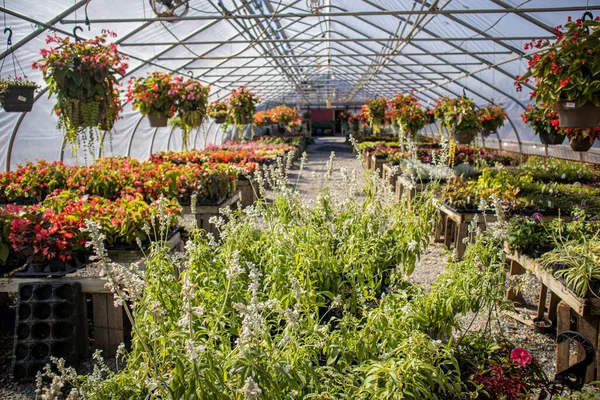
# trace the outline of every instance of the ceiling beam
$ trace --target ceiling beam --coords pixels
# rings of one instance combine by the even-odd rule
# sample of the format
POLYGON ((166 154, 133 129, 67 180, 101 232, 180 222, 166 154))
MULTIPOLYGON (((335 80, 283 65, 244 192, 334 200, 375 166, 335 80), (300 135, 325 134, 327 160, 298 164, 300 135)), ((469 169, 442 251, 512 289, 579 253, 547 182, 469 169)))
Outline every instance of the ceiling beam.
MULTIPOLYGON (((175 17, 147 18, 110 18, 90 19, 89 22, 101 24, 133 22, 131 23, 156 22, 192 21, 211 20, 238 20, 243 19, 248 20, 278 18, 317 18, 362 16, 360 17, 377 16, 424 15, 455 15, 478 14, 496 14, 515 13, 519 14, 528 13, 580 12, 600 10, 600 5, 592 5, 588 6, 520 8, 511 7, 492 9, 493 8, 482 9, 476 8, 472 9, 416 10, 382 10, 360 11, 334 12, 321 13, 317 15, 305 12, 270 14, 243 14, 221 15, 199 15, 175 17)), ((85 23, 85 20, 75 19, 64 19, 59 22, 62 24, 80 24, 85 23)))

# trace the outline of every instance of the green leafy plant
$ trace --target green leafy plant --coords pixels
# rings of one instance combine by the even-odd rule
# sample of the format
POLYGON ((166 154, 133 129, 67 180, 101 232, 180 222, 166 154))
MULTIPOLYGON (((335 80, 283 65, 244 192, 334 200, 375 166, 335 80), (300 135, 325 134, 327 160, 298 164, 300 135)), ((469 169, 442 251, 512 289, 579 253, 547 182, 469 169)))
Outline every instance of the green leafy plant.
POLYGON ((427 124, 427 116, 425 110, 420 104, 417 98, 411 95, 407 95, 397 94, 394 98, 390 100, 390 106, 392 110, 392 117, 398 124, 401 130, 409 136, 414 136, 427 124))
POLYGON ((56 34, 45 39, 47 44, 53 43, 57 46, 40 50, 42 58, 32 64, 32 68, 41 70, 49 89, 49 95, 57 95, 57 102, 53 110, 59 118, 59 127, 65 134, 65 139, 75 147, 81 142, 92 145, 95 137, 93 127, 110 132, 122 108, 119 87, 116 75, 124 75, 128 66, 126 57, 118 52, 116 44, 106 44, 108 37, 116 37, 114 33, 104 30, 101 36, 80 42, 65 38, 61 39, 56 34))
POLYGON ((600 46, 600 22, 597 17, 594 21, 586 19, 585 16, 573 22, 569 16, 569 23, 554 28, 558 39, 553 43, 547 40, 534 40, 530 43, 526 44, 525 49, 543 49, 543 52, 534 54, 529 63, 527 71, 522 77, 517 76, 517 90, 520 90, 520 82, 527 81, 531 78, 535 78, 536 90, 531 95, 538 103, 553 107, 561 100, 575 100, 581 105, 589 102, 600 108, 600 60, 596 51, 600 46))
POLYGON ((127 101, 132 103, 133 110, 139 109, 142 114, 147 115, 155 115, 156 117, 167 118, 173 117, 178 110, 177 103, 181 95, 183 78, 179 76, 175 76, 171 73, 159 72, 155 71, 144 77, 130 79, 127 94, 127 101))
POLYGON ((364 117, 365 122, 368 123, 373 130, 373 134, 376 135, 380 132, 383 125, 385 121, 386 114, 388 107, 388 102, 386 98, 381 97, 371 100, 367 100, 366 104, 362 105, 362 113, 364 117))
POLYGON ((231 96, 226 100, 228 105, 231 120, 234 125, 239 126, 251 123, 252 118, 256 111, 256 104, 261 100, 254 93, 248 90, 246 86, 245 86, 232 90, 231 96))
POLYGON ((480 121, 478 109, 473 101, 466 97, 461 97, 453 98, 443 97, 436 100, 435 107, 435 116, 450 132, 458 134, 469 134, 480 130, 480 121))
POLYGON ((504 126, 507 116, 504 108, 499 105, 490 103, 485 107, 479 109, 479 116, 481 128, 481 132, 482 136, 486 137, 490 134, 497 131, 500 127, 504 126))

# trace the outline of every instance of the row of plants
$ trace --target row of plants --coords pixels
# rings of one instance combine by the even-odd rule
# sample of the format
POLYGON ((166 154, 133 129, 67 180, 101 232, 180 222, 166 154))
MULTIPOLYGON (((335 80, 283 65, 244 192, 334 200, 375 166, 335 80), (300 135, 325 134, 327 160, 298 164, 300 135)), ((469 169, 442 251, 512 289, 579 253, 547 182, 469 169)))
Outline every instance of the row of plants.
POLYGON ((552 215, 569 213, 576 207, 582 205, 591 207, 596 210, 600 209, 600 187, 597 183, 585 184, 576 183, 572 184, 555 182, 546 183, 542 180, 535 180, 533 176, 522 173, 519 169, 511 170, 504 168, 494 169, 484 168, 478 178, 469 180, 460 177, 453 180, 444 193, 442 200, 453 207, 460 210, 477 211, 480 201, 489 201, 491 196, 497 196, 507 209, 514 213, 530 213, 541 212, 552 215))
POLYGON ((66 166, 59 162, 49 163, 45 161, 29 162, 13 171, 2 173, 0 177, 1 200, 6 203, 33 204, 43 201, 57 191, 68 190, 84 195, 95 195, 111 200, 115 200, 125 195, 139 193, 145 201, 152 202, 163 196, 177 200, 184 205, 188 205, 192 194, 196 193, 199 203, 215 203, 233 192, 239 169, 225 164, 212 163, 179 165, 168 162, 158 163, 151 161, 140 162, 130 158, 102 158, 87 166, 66 166))
POLYGON ((67 190, 76 191, 82 194, 97 195, 113 200, 125 194, 140 193, 148 203, 157 200, 161 195, 178 200, 185 205, 189 205, 191 196, 194 192, 198 199, 198 204, 209 204, 216 203, 232 193, 238 176, 253 172, 258 166, 273 163, 277 157, 283 157, 289 152, 294 152, 305 145, 305 140, 297 135, 284 138, 262 138, 244 143, 230 141, 218 146, 210 145, 202 151, 164 152, 153 154, 147 162, 125 157, 102 158, 86 166, 67 166, 61 162, 50 163, 41 159, 18 166, 14 171, 0 173, 0 202, 30 205, 40 202, 56 190, 67 190))
MULTIPOLYGON (((459 318, 469 313, 487 314, 511 306, 505 299, 506 272, 498 241, 486 234, 478 235, 462 261, 452 261, 429 292, 407 281, 431 236, 436 207, 430 192, 409 207, 404 203, 395 203, 375 181, 369 181, 365 198, 354 197, 354 185, 348 180, 347 197, 336 200, 327 186, 314 204, 308 204, 286 183, 278 184, 272 203, 260 201, 253 213, 235 212, 221 226, 223 240, 216 245, 193 233, 184 258, 171 255, 157 244, 146 264, 144 291, 116 291, 117 299, 127 299, 134 311, 131 315, 134 341, 118 372, 103 369, 104 375, 79 375, 63 366, 47 372, 51 386, 66 396, 73 393, 86 398, 141 399, 149 397, 216 399, 292 399, 309 398, 338 399, 506 398, 513 400, 535 396, 538 390, 552 390, 533 353, 504 339, 494 339, 488 332, 459 332, 459 318)), ((106 278, 117 281, 118 271, 106 278)))
POLYGON ((580 297, 597 297, 600 293, 600 268, 597 262, 600 252, 600 217, 597 211, 586 207, 576 207, 569 216, 546 218, 540 213, 529 216, 516 216, 510 220, 507 226, 507 243, 511 251, 516 251, 539 259, 539 263, 580 297))
POLYGON ((300 128, 301 124, 302 124, 300 114, 296 109, 282 105, 268 110, 260 111, 254 115, 254 125, 261 128, 275 123, 279 124, 279 133, 284 133, 287 128, 294 130, 300 128))
POLYGON ((148 223, 159 215, 159 211, 169 217, 165 221, 170 231, 177 222, 177 218, 181 213, 181 208, 175 200, 170 201, 162 200, 159 207, 158 201, 147 203, 140 194, 125 195, 114 200, 94 195, 83 195, 79 192, 66 190, 51 194, 42 203, 32 206, 6 206, 0 213, 0 226, 3 234, 0 243, 0 271, 4 273, 26 264, 63 263, 72 261, 80 254, 84 254, 89 251, 86 246, 91 237, 84 231, 85 221, 91 220, 96 222, 104 238, 104 243, 107 248, 134 248, 139 245, 149 245, 150 239, 156 239, 153 233, 146 229, 148 223))

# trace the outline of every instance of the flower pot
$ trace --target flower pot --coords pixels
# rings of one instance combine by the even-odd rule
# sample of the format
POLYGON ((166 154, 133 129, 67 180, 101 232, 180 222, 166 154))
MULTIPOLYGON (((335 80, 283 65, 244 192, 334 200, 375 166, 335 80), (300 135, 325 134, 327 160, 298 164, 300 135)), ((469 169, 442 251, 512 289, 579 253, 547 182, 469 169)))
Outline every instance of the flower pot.
POLYGON ((476 132, 453 132, 453 137, 455 141, 459 144, 470 144, 473 140, 476 134, 476 132))
POLYGON ((436 120, 434 114, 428 113, 427 116, 427 122, 428 124, 432 124, 436 122, 434 121, 436 120))
POLYGON ((553 326, 552 321, 547 318, 543 317, 538 317, 533 319, 534 330, 537 334, 538 333, 544 334, 549 333, 553 330, 553 326))
POLYGON ((223 124, 226 120, 226 115, 222 115, 224 116, 219 116, 214 118, 215 123, 218 124, 223 124))
POLYGON ((562 144, 565 138, 565 135, 562 135, 553 133, 546 131, 541 131, 543 132, 539 132, 540 141, 542 144, 549 145, 558 145, 562 144))
POLYGON ((574 137, 576 138, 571 138, 570 143, 571 148, 573 151, 580 152, 586 152, 592 147, 594 140, 590 140, 589 138, 584 138, 574 137))
POLYGON ((577 101, 567 100, 562 100, 557 105, 557 109, 559 116, 559 124, 561 128, 587 128, 600 126, 600 108, 589 102, 584 103, 582 106, 578 105, 577 101))
POLYGON ((494 129, 487 128, 483 128, 481 131, 481 136, 485 138, 489 137, 489 135, 496 132, 494 129))
POLYGON ((278 126, 278 133, 280 134, 284 134, 286 131, 286 127, 282 126, 278 126))
POLYGON ((168 117, 158 116, 154 114, 149 114, 148 117, 150 124, 151 127, 166 127, 168 124, 168 117))
POLYGON ((6 112, 26 112, 31 111, 33 104, 35 88, 34 87, 18 86, 9 86, 1 96, 0 100, 3 108, 6 112))

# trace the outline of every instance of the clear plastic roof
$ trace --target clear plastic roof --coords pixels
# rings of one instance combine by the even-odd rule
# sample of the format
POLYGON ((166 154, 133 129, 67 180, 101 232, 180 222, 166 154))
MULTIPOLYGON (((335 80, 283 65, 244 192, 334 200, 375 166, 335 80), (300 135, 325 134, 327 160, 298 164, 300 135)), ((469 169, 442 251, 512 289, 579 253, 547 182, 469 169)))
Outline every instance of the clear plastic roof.
MULTIPOLYGON (((521 150, 537 141, 531 129, 522 123, 520 116, 528 102, 531 85, 518 94, 514 89, 514 76, 524 72, 530 55, 522 49, 532 38, 553 37, 553 27, 564 23, 568 16, 579 16, 586 10, 600 10, 600 0, 215 0, 2 0, 3 24, 13 30, 12 47, 7 46, 0 55, 4 62, 2 75, 25 75, 45 87, 40 73, 30 68, 31 63, 39 58, 39 49, 46 47, 45 36, 53 31, 72 36, 75 26, 83 27, 78 36, 89 39, 106 29, 116 32, 120 51, 130 57, 130 67, 122 82, 156 69, 194 76, 211 86, 211 100, 226 98, 233 89, 245 84, 263 99, 264 105, 288 104, 299 107, 324 107, 327 101, 338 107, 357 107, 369 98, 413 91, 426 105, 441 95, 469 95, 481 106, 491 101, 505 105, 510 119, 498 136, 490 141, 506 148, 521 150), (169 3, 189 5, 186 15, 171 18, 157 17, 152 7, 169 3), (322 5, 318 16, 311 12, 311 4, 322 5)), ((0 113, 0 170, 13 168, 18 163, 37 158, 74 163, 68 147, 64 148, 61 132, 56 129, 57 118, 50 113, 55 100, 42 91, 30 113, 0 113)), ((126 105, 122 117, 113 128, 112 145, 105 153, 145 158, 155 151, 181 148, 181 136, 170 128, 151 128, 146 118, 126 105)), ((222 141, 222 132, 211 120, 192 135, 192 147, 202 148, 205 143, 222 141)), ((579 158, 597 162, 600 157, 595 149, 579 158)), ((552 149, 554 155, 568 150, 552 149)), ((174 12, 178 13, 187 6, 182 5, 174 12)))

